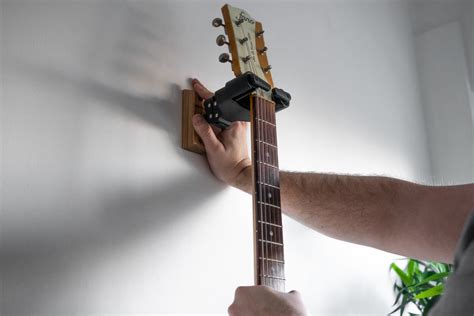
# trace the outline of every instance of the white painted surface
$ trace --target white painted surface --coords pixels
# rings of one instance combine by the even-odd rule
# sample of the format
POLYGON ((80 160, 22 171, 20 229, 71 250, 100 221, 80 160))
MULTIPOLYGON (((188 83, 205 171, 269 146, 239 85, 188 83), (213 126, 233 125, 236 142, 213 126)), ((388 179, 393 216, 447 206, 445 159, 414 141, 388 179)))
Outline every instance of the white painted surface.
POLYGON ((460 21, 463 35, 466 60, 468 67, 468 72, 470 80, 470 86, 472 91, 474 92, 474 1, 470 0, 466 0, 463 5, 462 10, 460 21))
MULTIPOLYGON (((2 315, 122 313, 225 313, 237 285, 251 284, 253 278, 250 197, 220 184, 208 171, 203 158, 180 150, 180 89, 186 86, 186 77, 198 76, 214 90, 232 77, 229 67, 216 62, 221 49, 213 44, 218 31, 210 26, 211 19, 220 14, 220 4, 209 2, 112 2, 2 1, 2 35, 3 101, 2 114, 2 217, 1 221, 2 315)), ((283 169, 342 173, 383 174, 423 182, 431 179, 422 113, 418 93, 414 51, 409 19, 404 6, 394 1, 365 1, 298 3, 284 2, 261 3, 232 3, 244 7, 263 21, 275 83, 293 94, 292 108, 278 115, 279 125, 280 162, 283 169)), ((387 314, 393 301, 387 267, 395 255, 326 238, 285 217, 285 231, 288 289, 299 289, 314 315, 387 314)))
POLYGON ((419 0, 415 1, 407 1, 410 7, 410 13, 414 34, 420 34, 453 22, 459 22, 461 25, 461 30, 467 65, 468 74, 470 79, 471 90, 474 90, 474 5, 474 1, 470 0, 450 0, 448 1, 419 0))
POLYGON ((474 178, 473 163, 473 147, 472 120, 469 83, 468 78, 467 64, 461 30, 459 22, 453 22, 422 33, 416 37, 416 47, 420 78, 420 85, 426 120, 433 178, 435 183, 444 184, 472 183, 474 178))

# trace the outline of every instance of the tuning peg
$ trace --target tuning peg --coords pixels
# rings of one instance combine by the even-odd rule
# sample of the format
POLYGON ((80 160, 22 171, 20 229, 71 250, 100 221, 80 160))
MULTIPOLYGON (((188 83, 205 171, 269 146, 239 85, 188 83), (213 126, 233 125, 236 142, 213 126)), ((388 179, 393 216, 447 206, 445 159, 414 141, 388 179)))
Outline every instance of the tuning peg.
POLYGON ((215 27, 226 26, 223 23, 222 19, 220 18, 215 18, 214 20, 213 18, 212 25, 215 27))
POLYGON ((262 69, 264 73, 265 73, 269 72, 272 68, 272 66, 270 65, 266 66, 268 67, 262 68, 262 69))
POLYGON ((223 53, 219 55, 219 62, 223 63, 228 62, 233 62, 230 59, 230 58, 229 54, 225 53, 223 53))
POLYGON ((264 34, 264 30, 263 30, 256 32, 256 37, 259 37, 264 34))
POLYGON ((225 35, 220 34, 222 35, 217 36, 216 40, 216 44, 219 46, 222 46, 226 44, 228 45, 230 43, 226 41, 226 39, 225 35))
POLYGON ((256 50, 259 51, 257 52, 261 54, 265 53, 268 49, 266 46, 261 49, 256 50))

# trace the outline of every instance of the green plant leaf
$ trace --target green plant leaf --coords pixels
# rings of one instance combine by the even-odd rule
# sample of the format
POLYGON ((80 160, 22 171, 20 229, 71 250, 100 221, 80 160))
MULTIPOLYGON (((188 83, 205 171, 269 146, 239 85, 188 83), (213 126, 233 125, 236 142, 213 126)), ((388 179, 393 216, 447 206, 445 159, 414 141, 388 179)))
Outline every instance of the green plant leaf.
POLYGON ((442 279, 450 275, 452 273, 448 272, 442 272, 444 273, 440 273, 434 274, 426 278, 420 282, 411 286, 415 287, 434 281, 442 279))
POLYGON ((401 305, 399 305, 399 306, 390 312, 389 315, 390 315, 401 309, 401 305))
POLYGON ((410 278, 411 279, 412 279, 418 267, 416 261, 410 259, 407 265, 407 273, 410 278))
POLYGON ((405 286, 409 286, 411 283, 411 279, 407 276, 403 270, 398 267, 394 262, 393 264, 392 262, 391 267, 396 273, 400 278, 404 284, 405 286))
POLYGON ((391 314, 397 313, 401 316, 405 313, 412 315, 406 310, 408 305, 413 304, 422 315, 426 316, 433 305, 440 297, 444 289, 443 283, 453 270, 453 266, 449 264, 433 262, 428 261, 424 262, 419 260, 406 258, 407 264, 403 270, 393 262, 390 266, 389 271, 392 270, 396 273, 397 277, 393 285, 395 300, 391 314))
POLYGON ((444 285, 442 284, 438 284, 440 285, 435 286, 416 295, 415 298, 416 299, 428 298, 436 296, 442 294, 442 293, 444 289, 444 285))

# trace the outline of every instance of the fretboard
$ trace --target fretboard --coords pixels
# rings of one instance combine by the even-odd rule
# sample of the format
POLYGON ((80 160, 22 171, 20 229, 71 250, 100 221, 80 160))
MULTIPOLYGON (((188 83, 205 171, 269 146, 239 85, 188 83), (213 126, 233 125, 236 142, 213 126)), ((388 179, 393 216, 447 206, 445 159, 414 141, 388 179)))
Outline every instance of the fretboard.
POLYGON ((265 285, 280 291, 285 291, 283 235, 280 196, 280 189, 275 114, 275 103, 259 96, 252 96, 251 101, 251 111, 253 166, 253 174, 254 190, 253 194, 254 220, 255 273, 257 285, 265 285))

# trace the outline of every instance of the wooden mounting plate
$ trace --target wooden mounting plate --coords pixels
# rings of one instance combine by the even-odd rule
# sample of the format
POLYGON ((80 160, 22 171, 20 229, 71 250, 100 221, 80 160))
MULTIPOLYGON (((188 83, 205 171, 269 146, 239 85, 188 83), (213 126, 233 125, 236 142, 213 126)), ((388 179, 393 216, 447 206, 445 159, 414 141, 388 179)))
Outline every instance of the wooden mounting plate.
POLYGON ((203 114, 202 99, 196 94, 194 90, 184 89, 186 90, 182 90, 182 148, 186 150, 200 154, 204 154, 205 150, 204 146, 201 140, 195 131, 192 122, 192 118, 194 114, 203 114))

